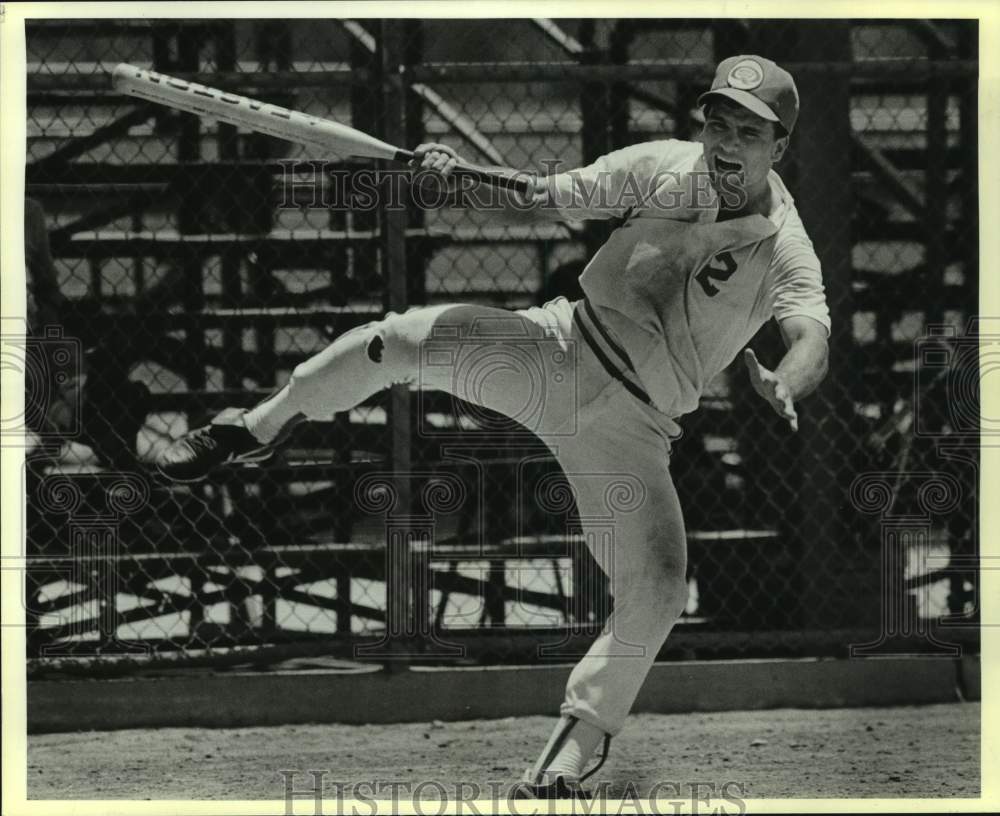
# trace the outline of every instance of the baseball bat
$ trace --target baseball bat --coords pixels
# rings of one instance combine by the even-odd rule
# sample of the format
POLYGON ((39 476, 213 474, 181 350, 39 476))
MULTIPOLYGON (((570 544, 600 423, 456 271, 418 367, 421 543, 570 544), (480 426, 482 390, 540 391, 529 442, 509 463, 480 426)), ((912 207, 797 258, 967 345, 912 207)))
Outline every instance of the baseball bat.
MULTIPOLYGON (((359 130, 337 122, 173 77, 121 62, 112 72, 112 86, 118 92, 186 112, 211 118, 285 140, 336 152, 346 156, 382 159, 408 163, 415 158, 415 152, 396 147, 359 130)), ((509 177, 484 168, 459 164, 453 172, 471 176, 488 185, 517 192, 523 195, 528 193, 529 185, 525 177, 509 177)))

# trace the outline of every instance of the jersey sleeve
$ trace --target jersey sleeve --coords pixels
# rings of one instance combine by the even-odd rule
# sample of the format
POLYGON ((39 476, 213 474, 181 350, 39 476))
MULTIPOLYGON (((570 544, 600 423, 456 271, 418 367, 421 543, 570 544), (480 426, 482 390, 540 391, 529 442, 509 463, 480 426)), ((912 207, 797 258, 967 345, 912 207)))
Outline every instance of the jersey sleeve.
POLYGON ((623 216, 629 211, 639 206, 652 195, 655 177, 662 168, 669 165, 685 144, 677 140, 662 140, 634 145, 608 153, 589 165, 581 168, 548 176, 544 181, 548 205, 558 209, 562 217, 569 220, 606 219, 623 216))
POLYGON ((821 265, 797 212, 792 210, 788 215, 778 234, 770 267, 769 299, 773 315, 778 321, 793 316, 803 316, 811 318, 822 324, 830 335, 831 322, 822 277, 821 265))

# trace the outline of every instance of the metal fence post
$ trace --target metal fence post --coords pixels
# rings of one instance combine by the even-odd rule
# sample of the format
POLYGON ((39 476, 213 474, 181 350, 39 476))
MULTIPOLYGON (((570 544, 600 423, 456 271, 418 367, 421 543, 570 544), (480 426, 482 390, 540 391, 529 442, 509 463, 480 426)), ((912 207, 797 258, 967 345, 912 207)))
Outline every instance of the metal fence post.
MULTIPOLYGON (((964 192, 962 203, 963 235, 961 239, 963 268, 967 280, 979 281, 979 230, 978 123, 978 84, 975 79, 964 77, 960 80, 960 137, 962 188, 964 192)), ((978 25, 971 24, 962 30, 960 38, 961 58, 972 61, 978 61, 978 25)), ((979 310, 978 286, 972 285, 961 290, 969 295, 962 303, 968 317, 979 310)))
MULTIPOLYGON (((844 453, 854 449, 848 436, 852 413, 851 391, 858 375, 853 366, 852 228, 850 82, 849 77, 810 72, 796 78, 803 109, 793 139, 797 171, 793 192, 800 215, 808 229, 823 268, 824 285, 831 313, 830 370, 822 386, 802 405, 800 424, 801 447, 797 464, 801 478, 796 504, 800 511, 792 515, 800 548, 801 623, 807 628, 829 628, 841 624, 857 603, 850 584, 857 566, 848 562, 847 487, 843 477, 850 469, 844 453)), ((793 56, 802 60, 850 61, 851 57, 851 30, 849 22, 831 21, 820 27, 808 21, 790 24, 784 35, 793 56)))
MULTIPOLYGON (((580 92, 581 117, 582 123, 581 134, 582 164, 586 166, 611 150, 609 126, 610 116, 607 81, 582 81, 580 92)), ((606 62, 606 51, 601 47, 599 38, 603 32, 599 28, 600 21, 584 20, 580 28, 579 37, 584 49, 580 61, 582 65, 594 65, 606 62)), ((607 239, 611 231, 606 223, 590 220, 584 224, 583 237, 588 257, 594 255, 607 239)))
MULTIPOLYGON (((381 137, 391 144, 404 144, 407 135, 405 90, 400 69, 405 59, 405 22, 381 21, 379 38, 381 81, 381 137)), ((406 230, 410 216, 398 201, 394 206, 381 206, 380 213, 381 268, 387 288, 388 309, 401 314, 409 306, 408 287, 406 230)), ((412 469, 412 430, 411 425, 412 403, 408 386, 396 385, 391 389, 388 421, 392 439, 392 468, 396 478, 399 513, 408 517, 412 505, 411 480, 408 476, 412 469)), ((395 550, 388 553, 387 568, 387 627, 394 621, 401 625, 404 632, 414 632, 415 612, 413 605, 414 575, 402 566, 410 563, 412 536, 398 535, 388 537, 386 545, 395 550)))
MULTIPOLYGON (((206 355, 206 340, 204 330, 194 316, 202 312, 205 306, 203 260, 192 251, 187 251, 179 262, 182 272, 183 287, 182 300, 185 313, 188 317, 186 325, 186 340, 194 359, 204 360, 206 355)), ((197 188, 196 177, 187 171, 177 215, 178 231, 182 234, 200 233, 204 230, 204 206, 205 191, 197 188)), ((180 134, 178 140, 178 163, 201 162, 201 119, 191 114, 181 114, 180 134)), ((177 39, 178 61, 175 69, 195 73, 199 70, 202 31, 195 29, 183 30, 179 27, 173 34, 177 39)), ((195 390, 206 388, 206 370, 203 364, 190 370, 188 388, 195 390)))
MULTIPOLYGON (((630 135, 630 85, 626 82, 612 82, 609 91, 609 111, 611 146, 615 149, 624 147, 632 143, 630 135)), ((609 35, 608 61, 612 64, 627 64, 629 60, 629 50, 635 34, 635 27, 632 21, 623 20, 615 23, 609 35)))
MULTIPOLYGON (((947 109, 951 83, 948 77, 935 76, 927 83, 926 156, 924 206, 924 216, 926 243, 925 261, 930 289, 926 317, 926 325, 940 325, 943 321, 946 308, 951 305, 946 302, 945 283, 945 271, 948 261, 944 232, 948 224, 948 175, 949 171, 947 109)), ((930 59, 943 60, 947 55, 940 46, 929 48, 930 59)))

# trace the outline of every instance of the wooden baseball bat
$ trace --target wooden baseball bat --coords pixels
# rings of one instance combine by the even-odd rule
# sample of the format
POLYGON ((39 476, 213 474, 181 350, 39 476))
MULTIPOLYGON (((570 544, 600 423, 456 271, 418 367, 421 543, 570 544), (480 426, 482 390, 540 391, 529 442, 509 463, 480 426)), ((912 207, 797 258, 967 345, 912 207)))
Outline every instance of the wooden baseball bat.
MULTIPOLYGON (((173 77, 121 62, 112 72, 112 85, 118 92, 186 112, 211 118, 289 141, 333 151, 345 156, 373 158, 408 163, 415 158, 414 152, 396 147, 359 130, 337 122, 173 77)), ((454 173, 469 175, 488 185, 525 194, 530 190, 526 177, 509 177, 484 168, 460 164, 455 169, 454 173)))

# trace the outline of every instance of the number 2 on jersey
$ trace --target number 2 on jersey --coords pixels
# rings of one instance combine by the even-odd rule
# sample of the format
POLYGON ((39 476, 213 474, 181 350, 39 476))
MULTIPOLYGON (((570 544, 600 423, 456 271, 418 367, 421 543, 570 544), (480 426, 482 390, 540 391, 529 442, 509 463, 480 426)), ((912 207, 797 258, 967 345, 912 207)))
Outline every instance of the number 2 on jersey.
POLYGON ((707 264, 696 274, 696 279, 708 297, 713 297, 720 291, 711 281, 727 281, 737 269, 737 263, 730 251, 722 251, 715 256, 712 263, 707 264))

